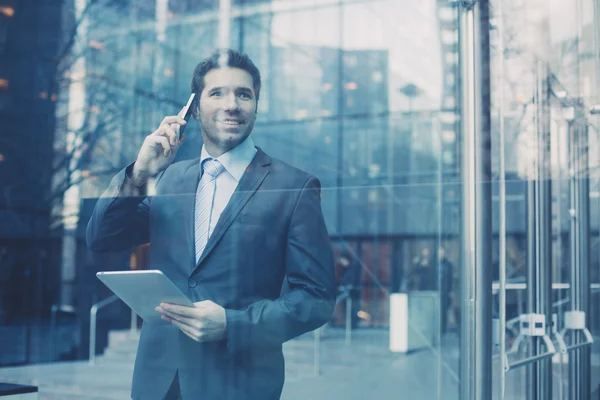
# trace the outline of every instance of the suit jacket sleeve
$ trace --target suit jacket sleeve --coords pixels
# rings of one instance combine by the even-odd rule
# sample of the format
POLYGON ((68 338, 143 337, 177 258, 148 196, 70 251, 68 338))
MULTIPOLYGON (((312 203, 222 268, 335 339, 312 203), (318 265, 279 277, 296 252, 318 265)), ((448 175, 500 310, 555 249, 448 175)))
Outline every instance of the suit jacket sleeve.
POLYGON ((135 187, 128 179, 126 175, 126 169, 122 169, 112 180, 108 188, 98 200, 87 226, 86 237, 88 247, 94 251, 103 252, 127 250, 149 241, 149 215, 150 199, 139 195, 140 189, 135 187))
POLYGON ((299 193, 288 231, 286 255, 286 276, 282 290, 282 294, 277 300, 262 300, 254 303, 244 310, 226 310, 227 326, 227 343, 230 353, 250 348, 279 346, 286 341, 303 333, 316 329, 331 319, 335 305, 335 278, 332 248, 320 205, 320 182, 312 176, 299 193))

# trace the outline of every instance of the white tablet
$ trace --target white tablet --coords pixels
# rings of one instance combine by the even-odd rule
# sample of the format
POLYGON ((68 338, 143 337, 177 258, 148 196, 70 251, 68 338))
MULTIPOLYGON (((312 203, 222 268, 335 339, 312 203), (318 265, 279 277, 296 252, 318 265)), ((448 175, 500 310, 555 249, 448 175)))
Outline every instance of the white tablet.
POLYGON ((95 275, 138 315, 143 319, 145 323, 154 324, 166 324, 169 322, 161 320, 161 314, 154 309, 162 302, 190 306, 194 306, 193 302, 160 270, 140 270, 138 271, 121 271, 99 272, 95 275))

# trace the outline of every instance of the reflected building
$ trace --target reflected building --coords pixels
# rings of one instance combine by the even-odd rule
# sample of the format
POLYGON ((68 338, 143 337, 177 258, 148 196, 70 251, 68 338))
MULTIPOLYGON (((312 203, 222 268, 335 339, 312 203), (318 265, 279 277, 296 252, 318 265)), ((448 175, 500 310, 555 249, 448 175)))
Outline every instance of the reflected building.
MULTIPOLYGON (((54 144, 58 91, 56 76, 58 65, 57 57, 60 47, 62 6, 53 2, 38 3, 34 1, 5 1, 0 6, 0 127, 0 272, 0 325, 24 318, 46 316, 48 311, 44 305, 53 301, 58 291, 58 273, 60 224, 54 226, 51 217, 54 206, 60 205, 55 195, 60 188, 54 189, 52 185, 57 164, 62 158, 62 154, 55 151, 54 144)), ((17 363, 31 356, 29 347, 23 346, 21 355, 10 361, 17 363)))
POLYGON ((2 187, 0 194, 0 237, 29 238, 37 235, 49 225, 49 199, 52 176, 53 143, 55 123, 55 113, 58 89, 55 82, 56 60, 59 44, 61 7, 46 5, 38 9, 27 2, 5 2, 0 8, 0 54, 3 61, 0 66, 0 123, 2 127, 0 138, 0 180, 2 187))

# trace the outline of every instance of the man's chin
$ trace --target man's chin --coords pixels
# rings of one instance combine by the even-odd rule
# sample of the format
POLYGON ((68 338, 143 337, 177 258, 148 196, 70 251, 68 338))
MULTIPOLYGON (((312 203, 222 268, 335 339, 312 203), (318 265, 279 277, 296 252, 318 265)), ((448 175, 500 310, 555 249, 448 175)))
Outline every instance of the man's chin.
POLYGON ((204 139, 209 141, 215 146, 225 151, 230 150, 237 146, 245 140, 250 134, 248 129, 232 131, 225 131, 220 129, 216 129, 212 128, 214 129, 208 132, 203 132, 204 139))
POLYGON ((233 132, 221 132, 219 140, 223 147, 230 149, 232 149, 236 147, 244 141, 247 137, 249 136, 241 132, 231 133, 233 132))

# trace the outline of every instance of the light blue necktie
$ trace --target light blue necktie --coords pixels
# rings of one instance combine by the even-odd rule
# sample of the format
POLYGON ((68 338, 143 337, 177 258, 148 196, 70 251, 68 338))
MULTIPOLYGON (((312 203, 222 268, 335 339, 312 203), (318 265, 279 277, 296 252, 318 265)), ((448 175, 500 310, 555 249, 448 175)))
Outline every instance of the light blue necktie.
POLYGON ((208 241, 215 192, 216 190, 216 177, 222 172, 224 168, 217 159, 208 158, 203 161, 201 165, 201 170, 202 176, 197 188, 195 206, 195 244, 196 264, 198 263, 208 241))

